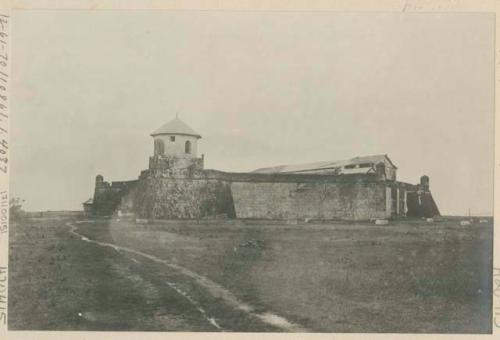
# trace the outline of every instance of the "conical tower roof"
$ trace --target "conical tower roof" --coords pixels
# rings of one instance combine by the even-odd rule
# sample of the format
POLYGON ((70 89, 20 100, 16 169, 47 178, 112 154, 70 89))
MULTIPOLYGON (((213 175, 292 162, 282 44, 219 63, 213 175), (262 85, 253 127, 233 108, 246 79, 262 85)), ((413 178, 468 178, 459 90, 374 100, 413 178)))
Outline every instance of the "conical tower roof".
POLYGON ((175 118, 162 126, 158 129, 151 133, 151 136, 164 135, 184 135, 193 136, 197 138, 201 138, 201 135, 195 131, 185 123, 178 118, 175 118))

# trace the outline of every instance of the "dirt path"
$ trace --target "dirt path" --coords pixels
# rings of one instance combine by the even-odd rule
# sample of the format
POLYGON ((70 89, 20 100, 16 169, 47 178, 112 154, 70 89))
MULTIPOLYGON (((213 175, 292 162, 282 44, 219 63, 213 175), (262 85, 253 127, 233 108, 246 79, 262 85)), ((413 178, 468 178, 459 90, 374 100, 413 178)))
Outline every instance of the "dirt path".
MULTIPOLYGON (((83 241, 106 247, 110 247, 116 251, 120 251, 139 256, 171 268, 192 279, 198 284, 204 288, 214 297, 222 300, 233 308, 244 312, 248 315, 256 318, 267 324, 287 332, 308 332, 305 328, 289 321, 283 317, 269 312, 260 313, 256 312, 254 307, 246 303, 239 301, 236 296, 226 289, 218 284, 207 278, 184 267, 172 263, 152 255, 131 248, 120 246, 110 243, 90 239, 76 232, 77 224, 90 223, 94 221, 78 221, 71 223, 67 223, 71 233, 79 238, 83 241)), ((178 293, 183 296, 202 314, 204 318, 218 330, 224 330, 217 322, 214 318, 209 316, 205 310, 187 294, 174 284, 170 282, 165 282, 178 293)))

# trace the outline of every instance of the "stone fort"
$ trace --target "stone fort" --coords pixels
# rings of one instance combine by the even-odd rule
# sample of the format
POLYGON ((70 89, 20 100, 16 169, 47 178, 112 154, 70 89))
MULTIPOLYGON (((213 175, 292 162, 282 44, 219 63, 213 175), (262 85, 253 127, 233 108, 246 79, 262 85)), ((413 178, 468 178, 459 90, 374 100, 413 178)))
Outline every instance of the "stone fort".
POLYGON ((339 161, 328 161, 296 165, 285 165, 259 169, 246 173, 226 172, 204 168, 204 156, 198 157, 197 144, 202 136, 177 118, 162 126, 151 134, 154 141, 154 154, 149 159, 149 168, 142 171, 137 180, 106 182, 101 174, 96 176, 94 196, 84 204, 85 211, 96 216, 110 216, 119 213, 134 214, 137 218, 150 219, 185 219, 222 218, 300 220, 365 220, 401 217, 432 217, 440 214, 429 188, 429 177, 424 175, 416 185, 397 181, 397 168, 387 155, 374 155, 339 161))

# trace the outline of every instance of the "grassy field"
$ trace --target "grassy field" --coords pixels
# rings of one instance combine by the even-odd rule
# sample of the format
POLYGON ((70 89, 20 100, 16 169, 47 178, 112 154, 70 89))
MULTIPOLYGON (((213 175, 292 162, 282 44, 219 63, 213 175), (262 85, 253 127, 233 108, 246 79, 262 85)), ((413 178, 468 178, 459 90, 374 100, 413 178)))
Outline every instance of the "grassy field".
POLYGON ((416 332, 489 333, 491 329, 492 224, 474 223, 470 226, 460 226, 456 220, 425 222, 394 222, 387 226, 364 224, 315 224, 293 225, 239 221, 201 222, 194 221, 160 222, 149 225, 137 225, 132 222, 112 220, 73 224, 75 233, 71 233, 66 219, 32 219, 10 226, 9 329, 16 329, 224 331, 282 331, 305 330, 315 332, 416 332))

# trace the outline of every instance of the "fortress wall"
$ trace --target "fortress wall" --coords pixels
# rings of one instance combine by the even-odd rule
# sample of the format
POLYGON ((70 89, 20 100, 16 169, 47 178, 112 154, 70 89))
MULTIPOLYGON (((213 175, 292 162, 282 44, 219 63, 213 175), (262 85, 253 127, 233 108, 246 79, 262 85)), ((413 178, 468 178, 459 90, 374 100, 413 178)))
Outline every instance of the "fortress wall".
POLYGON ((236 182, 231 184, 231 188, 235 209, 236 216, 239 218, 257 218, 280 219, 290 219, 295 218, 294 206, 296 206, 293 194, 296 187, 296 183, 274 183, 236 182))
POLYGON ((366 181, 347 182, 343 180, 342 182, 260 182, 232 182, 231 188, 237 218, 289 219, 302 219, 306 218, 317 219, 333 219, 364 220, 374 218, 386 218, 385 199, 385 183, 366 181))
POLYGON ((428 218, 440 215, 439 210, 430 192, 409 192, 408 195, 408 209, 407 216, 412 217, 426 217, 428 218))
POLYGON ((362 220, 400 216, 404 216, 407 208, 408 216, 415 217, 432 216, 440 214, 430 192, 420 185, 380 180, 375 176, 340 176, 301 174, 278 174, 228 173, 214 170, 178 169, 174 171, 144 171, 139 180, 122 182, 98 182, 95 189, 93 210, 95 214, 103 216, 111 215, 118 210, 135 213, 137 217, 152 219, 184 219, 213 218, 224 215, 230 218, 280 219, 329 219, 362 220))
POLYGON ((134 180, 130 181, 112 182, 111 184, 107 182, 96 183, 93 199, 93 214, 101 216, 109 216, 114 214, 120 205, 123 197, 126 193, 138 183, 134 180))
POLYGON ((213 218, 219 215, 226 215, 227 217, 234 218, 234 208, 229 184, 224 181, 213 179, 178 178, 170 177, 151 177, 140 180, 137 189, 133 192, 134 211, 140 218, 175 219, 213 218))
POLYGON ((203 170, 196 175, 198 178, 213 179, 219 179, 231 182, 245 182, 288 183, 298 183, 296 182, 305 183, 330 182, 343 183, 351 183, 359 181, 374 181, 381 180, 377 174, 355 174, 346 176, 330 174, 291 173, 240 173, 224 172, 216 170, 203 170))

